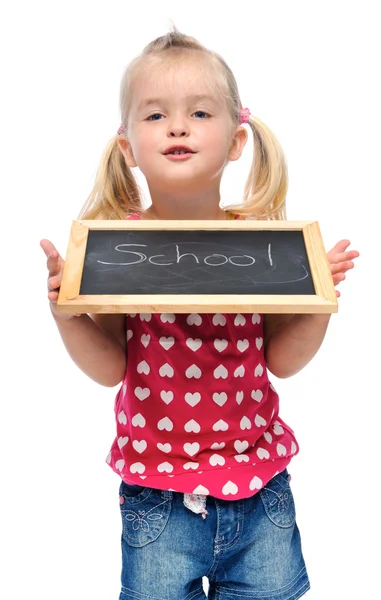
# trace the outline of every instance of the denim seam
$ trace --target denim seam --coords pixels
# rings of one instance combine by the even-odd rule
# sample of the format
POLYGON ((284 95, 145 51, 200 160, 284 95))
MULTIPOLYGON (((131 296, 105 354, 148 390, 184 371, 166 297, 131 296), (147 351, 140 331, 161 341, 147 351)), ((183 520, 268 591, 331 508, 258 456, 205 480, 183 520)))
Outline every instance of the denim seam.
MULTIPOLYGON (((218 547, 220 551, 219 553, 225 550, 227 550, 233 547, 237 544, 241 537, 243 533, 244 519, 244 507, 243 500, 239 500, 239 506, 238 504, 239 509, 238 524, 243 527, 240 527, 239 531, 236 531, 235 537, 228 543, 224 544, 220 542, 218 543, 218 547)), ((216 505, 218 505, 218 498, 216 501, 216 505)))
MULTIPOLYGON (((276 595, 274 598, 273 594, 276 593, 279 595, 282 591, 287 594, 293 586, 297 584, 298 580, 304 575, 306 575, 306 567, 303 567, 301 570, 287 585, 280 588, 274 589, 264 593, 259 591, 260 596, 259 594, 243 596, 246 598, 271 599, 277 600, 276 595)), ((218 591, 223 590, 236 595, 235 592, 242 595, 242 590, 238 590, 234 588, 229 588, 224 586, 217 583, 218 591)), ((292 595, 299 592, 306 584, 309 589, 309 581, 307 581, 297 590, 292 592, 292 595)), ((289 600, 293 596, 288 596, 280 600, 289 600)))
MULTIPOLYGON (((266 595, 266 596, 260 595, 262 596, 254 595, 256 596, 249 595, 245 595, 244 598, 252 598, 255 600, 297 600, 307 592, 311 588, 308 580, 298 589, 292 592, 291 596, 279 598, 279 596, 270 596, 266 595), (296 597, 295 594, 299 594, 296 597)), ((215 600, 224 600, 224 593, 220 594, 220 587, 216 591, 215 600)), ((242 600, 242 591, 238 590, 238 594, 234 593, 230 595, 238 595, 242 600)), ((223 590, 231 592, 230 588, 222 588, 223 590)))
MULTIPOLYGON (((166 598, 148 595, 142 593, 138 593, 133 590, 122 585, 121 588, 122 593, 127 593, 138 600, 169 600, 166 598), (126 589, 126 592, 122 591, 126 589)), ((199 590, 198 591, 189 593, 194 595, 188 595, 181 599, 184 600, 193 600, 198 597, 201 598, 205 598, 205 595, 203 591, 199 590)))

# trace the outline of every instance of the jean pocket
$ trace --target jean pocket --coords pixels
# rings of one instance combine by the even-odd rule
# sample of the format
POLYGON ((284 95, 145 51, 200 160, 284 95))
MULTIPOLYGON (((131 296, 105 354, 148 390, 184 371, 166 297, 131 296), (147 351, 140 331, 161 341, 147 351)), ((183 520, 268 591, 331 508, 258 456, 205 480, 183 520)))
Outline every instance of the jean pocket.
POLYGON ((284 528, 289 528, 295 524, 295 504, 291 488, 289 482, 290 478, 286 469, 272 478, 259 492, 266 514, 273 523, 279 527, 284 528))
POLYGON ((123 538, 130 546, 137 547, 142 547, 151 542, 155 541, 164 530, 169 518, 172 506, 172 492, 153 488, 127 484, 123 480, 120 485, 119 496, 120 507, 123 529, 123 538))

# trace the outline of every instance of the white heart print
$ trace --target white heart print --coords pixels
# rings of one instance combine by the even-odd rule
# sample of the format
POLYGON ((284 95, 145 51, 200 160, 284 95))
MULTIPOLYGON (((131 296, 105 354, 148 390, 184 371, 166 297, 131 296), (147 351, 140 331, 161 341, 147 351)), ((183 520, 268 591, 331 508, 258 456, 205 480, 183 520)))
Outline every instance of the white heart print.
POLYGON ((192 419, 186 423, 184 427, 185 431, 189 433, 193 432, 198 433, 200 432, 201 428, 199 424, 193 419, 192 419))
POLYGON ((262 364, 259 363, 255 369, 254 372, 255 377, 262 376, 264 370, 262 364))
POLYGON ((234 482, 230 481, 229 481, 223 486, 222 491, 222 493, 225 495, 230 495, 228 494, 235 495, 238 493, 238 487, 234 482))
POLYGON ((169 462, 165 462, 158 465, 157 470, 160 472, 166 472, 171 473, 173 470, 173 464, 172 466, 169 462))
POLYGON ((216 466, 218 465, 222 466, 225 464, 225 460, 222 456, 217 454, 214 454, 210 457, 209 462, 211 465, 212 466, 216 466))
POLYGON ((228 345, 228 341, 224 339, 215 339, 214 342, 214 346, 219 353, 220 351, 220 353, 224 351, 228 345))
POLYGON ((267 442, 270 444, 272 443, 272 436, 270 432, 265 432, 263 435, 267 442))
POLYGON ((136 387, 134 391, 134 392, 138 399, 142 401, 146 399, 150 394, 150 390, 151 389, 147 388, 136 387))
POLYGON ((238 440, 237 439, 234 443, 234 447, 237 452, 240 453, 244 452, 249 446, 249 442, 245 440, 244 441, 238 440))
POLYGON ((176 318, 174 314, 172 313, 162 313, 160 316, 161 321, 164 323, 168 322, 170 323, 174 323, 176 318))
POLYGON ((202 343, 201 339, 195 338, 197 339, 188 338, 186 341, 186 345, 193 351, 195 352, 201 347, 202 343))
POLYGON ((167 443, 163 444, 161 443, 157 443, 157 447, 163 452, 167 453, 171 452, 172 448, 171 444, 167 443))
POLYGON ((209 495, 209 493, 210 493, 208 489, 202 485, 198 485, 193 491, 193 494, 209 495))
POLYGON ((146 421, 144 417, 139 413, 132 418, 132 425, 138 427, 143 427, 146 425, 146 421))
POLYGON ((116 461, 115 466, 119 471, 122 471, 124 467, 125 463, 126 462, 122 459, 118 459, 120 460, 116 461))
POLYGON ((150 334, 142 334, 141 338, 141 342, 146 349, 149 343, 151 338, 150 334))
POLYGON ((127 331, 127 343, 130 340, 133 335, 133 331, 129 329, 127 331))
POLYGON ((137 365, 137 372, 140 374, 149 374, 150 370, 148 363, 144 360, 137 365))
POLYGON ((242 326, 245 325, 246 321, 245 317, 241 314, 237 314, 234 321, 234 325, 238 326, 242 326))
POLYGON ((245 369, 243 365, 238 366, 234 372, 234 377, 243 377, 245 373, 245 369))
POLYGON ((120 449, 128 443, 129 437, 127 436, 123 437, 119 437, 118 440, 118 446, 120 449))
POLYGON ((218 443, 216 442, 211 445, 211 449, 215 450, 219 450, 225 447, 225 443, 224 442, 218 443))
POLYGON ((144 473, 145 469, 145 465, 143 463, 139 462, 138 462, 130 465, 130 471, 132 474, 137 473, 141 474, 144 473))
POLYGON ((202 373, 200 369, 197 365, 193 364, 187 369, 185 373, 187 378, 194 378, 198 379, 201 377, 202 373))
POLYGON ((240 352, 244 352, 249 346, 249 343, 247 339, 243 339, 245 340, 238 340, 237 344, 237 348, 240 352))
POLYGON ((224 315, 220 314, 215 314, 212 319, 212 321, 215 326, 218 325, 224 326, 226 323, 226 319, 224 315))
POLYGON ((141 453, 145 451, 147 447, 147 443, 145 440, 137 441, 139 440, 134 440, 132 443, 134 449, 139 453, 141 453))
POLYGON ((263 338, 261 337, 257 338, 256 339, 256 346, 258 350, 261 350, 263 343, 263 338))
POLYGON ((261 459, 267 459, 271 456, 270 455, 269 451, 263 448, 259 447, 256 452, 258 457, 261 459))
POLYGON ((187 392, 184 397, 186 402, 191 406, 193 407, 197 405, 200 402, 201 398, 201 394, 198 392, 193 393, 187 392))
POLYGON ((276 435, 280 435, 284 433, 284 429, 283 428, 279 423, 280 422, 275 421, 273 425, 273 431, 276 435))
POLYGON ((259 402, 262 400, 263 396, 263 394, 261 390, 259 389, 257 390, 252 390, 251 395, 251 396, 255 401, 259 402))
POLYGON ((172 431, 173 427, 173 422, 167 417, 165 417, 159 421, 157 425, 157 426, 159 430, 163 430, 172 431))
POLYGON ((170 349, 174 344, 175 343, 175 339, 172 337, 166 337, 162 336, 159 340, 160 345, 166 350, 170 349))
POLYGON ((213 426, 213 430, 216 431, 227 431, 229 427, 227 423, 221 419, 220 420, 216 422, 213 426))
POLYGON ((161 377, 165 377, 166 376, 171 378, 174 374, 174 370, 170 364, 166 363, 160 367, 159 372, 159 373, 161 377))
POLYGON ((120 424, 125 424, 127 423, 127 419, 126 415, 123 410, 118 414, 118 420, 120 424))
POLYGON ((219 393, 215 392, 213 395, 213 400, 217 405, 222 406, 226 403, 227 399, 227 394, 224 392, 219 393))
POLYGON ((240 405, 243 399, 244 395, 243 391, 238 391, 236 394, 236 400, 237 404, 239 404, 240 405))
POLYGON ((245 416, 241 419, 240 423, 240 427, 242 430, 247 429, 251 429, 252 426, 251 423, 250 419, 246 416, 245 416))
POLYGON ((261 479, 257 476, 254 476, 249 485, 250 490, 258 490, 262 488, 263 487, 263 483, 261 479))
POLYGON ((196 442, 191 443, 187 442, 189 443, 185 443, 183 447, 185 452, 191 456, 193 456, 198 452, 200 448, 200 444, 196 442))
POLYGON ((279 443, 278 443, 276 448, 279 456, 285 456, 287 452, 286 448, 283 444, 279 443))
POLYGON ((253 314, 252 317, 252 323, 255 324, 259 324, 261 322, 261 318, 259 314, 253 314))
POLYGON ((149 322, 151 320, 152 316, 151 314, 147 314, 141 313, 140 316, 141 321, 145 321, 149 322))
POLYGON ((228 372, 227 370, 223 365, 219 365, 214 371, 214 376, 216 379, 221 378, 226 379, 228 376, 228 372))
POLYGON ((166 391, 162 390, 160 393, 160 396, 161 398, 167 405, 173 400, 174 396, 173 392, 171 391, 166 391))
POLYGON ((188 462, 183 465, 183 468, 187 470, 191 469, 195 470, 199 467, 199 463, 195 462, 188 462))
POLYGON ((236 461, 240 463, 243 462, 249 462, 249 460, 250 460, 248 456, 243 454, 239 454, 241 455, 235 455, 234 457, 236 461))
POLYGON ((192 325, 200 326, 202 322, 202 319, 200 315, 196 313, 193 313, 189 315, 186 320, 187 322, 187 324, 192 325))
POLYGON ((265 419, 258 414, 255 417, 255 424, 257 427, 266 426, 267 423, 265 419))

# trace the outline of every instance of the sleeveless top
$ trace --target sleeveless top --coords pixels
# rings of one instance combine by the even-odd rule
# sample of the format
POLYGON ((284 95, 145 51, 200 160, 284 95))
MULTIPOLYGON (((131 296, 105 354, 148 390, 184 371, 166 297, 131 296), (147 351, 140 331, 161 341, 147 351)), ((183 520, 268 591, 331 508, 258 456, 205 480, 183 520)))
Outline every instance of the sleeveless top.
MULTIPOLYGON (((269 379, 264 359, 263 314, 150 314, 126 314, 127 356, 126 373, 115 399, 116 436, 106 460, 109 465, 126 483, 190 494, 210 495, 220 499, 241 499, 254 495, 274 476, 285 468, 299 449, 293 430, 279 417, 279 397, 269 379)), ((126 218, 139 219, 139 214, 126 218)))

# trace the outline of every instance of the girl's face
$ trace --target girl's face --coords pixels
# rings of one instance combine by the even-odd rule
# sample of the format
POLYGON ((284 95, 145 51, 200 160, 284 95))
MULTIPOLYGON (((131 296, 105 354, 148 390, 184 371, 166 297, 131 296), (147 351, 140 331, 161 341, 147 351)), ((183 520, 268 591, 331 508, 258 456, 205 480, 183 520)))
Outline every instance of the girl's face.
POLYGON ((218 187, 225 166, 228 160, 236 160, 240 156, 247 137, 245 129, 241 127, 238 135, 236 126, 232 122, 225 100, 217 90, 217 86, 211 87, 209 78, 203 73, 204 65, 195 59, 182 57, 176 62, 168 66, 146 64, 133 79, 131 104, 129 113, 127 134, 128 144, 121 148, 129 167, 138 166, 146 178, 150 189, 186 189, 190 191, 194 189, 210 188, 214 184, 218 187))

